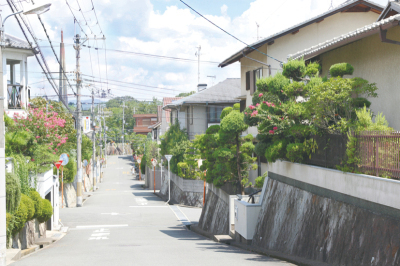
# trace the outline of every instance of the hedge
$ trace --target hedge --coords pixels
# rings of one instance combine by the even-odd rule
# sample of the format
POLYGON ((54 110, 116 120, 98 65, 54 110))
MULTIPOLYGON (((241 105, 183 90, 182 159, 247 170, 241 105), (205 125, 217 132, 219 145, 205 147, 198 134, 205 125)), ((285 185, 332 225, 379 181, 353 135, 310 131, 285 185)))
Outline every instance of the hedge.
POLYGON ((12 236, 12 234, 14 226, 14 216, 12 214, 7 212, 6 215, 6 234, 7 240, 6 238, 7 244, 8 247, 9 240, 12 236))
POLYGON ((28 196, 24 194, 22 194, 21 197, 21 201, 26 205, 27 209, 27 221, 28 221, 32 220, 35 216, 35 205, 33 200, 28 196))
POLYGON ((351 65, 347 63, 339 63, 331 66, 329 71, 331 76, 334 77, 342 77, 345 75, 352 75, 354 71, 354 67, 351 65))
POLYGON ((43 205, 43 200, 40 195, 37 191, 31 190, 29 196, 32 200, 34 204, 35 209, 35 213, 33 218, 36 218, 42 215, 43 205))
POLYGON ((22 200, 20 202, 19 206, 17 210, 14 214, 14 226, 12 230, 12 235, 14 235, 21 231, 25 224, 27 220, 28 214, 28 209, 22 200))
POLYGON ((45 199, 42 199, 42 211, 40 215, 38 216, 37 217, 38 222, 41 223, 48 221, 51 217, 53 213, 53 209, 50 201, 45 199))

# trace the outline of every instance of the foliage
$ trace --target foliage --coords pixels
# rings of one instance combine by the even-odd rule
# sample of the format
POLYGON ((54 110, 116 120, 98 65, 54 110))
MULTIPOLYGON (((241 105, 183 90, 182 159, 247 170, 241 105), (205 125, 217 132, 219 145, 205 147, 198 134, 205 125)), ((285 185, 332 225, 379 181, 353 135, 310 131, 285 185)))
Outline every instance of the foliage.
POLYGON ((9 244, 10 238, 12 237, 12 233, 14 226, 14 216, 10 213, 7 212, 6 215, 6 235, 7 247, 9 244))
POLYGON ((354 71, 354 67, 351 65, 347 63, 339 63, 331 66, 329 71, 331 76, 334 77, 342 77, 345 75, 352 75, 354 71))
MULTIPOLYGON (((63 172, 64 183, 72 183, 74 180, 77 173, 77 167, 76 158, 70 156, 69 161, 64 167, 63 172)), ((61 180, 61 172, 60 174, 60 182, 61 180)), ((55 169, 56 171, 56 168, 55 169)))
POLYGON ((42 223, 48 221, 51 217, 53 213, 53 209, 50 201, 45 199, 42 199, 42 210, 41 214, 36 217, 39 223, 42 223))
POLYGON ((159 149, 158 145, 156 141, 152 141, 151 139, 147 139, 145 147, 146 147, 145 154, 146 155, 142 158, 147 162, 144 163, 150 167, 152 167, 152 163, 151 161, 154 157, 159 163, 160 159, 159 154, 159 149))
POLYGON ((13 173, 6 173, 6 211, 10 213, 14 213, 17 209, 20 203, 21 197, 21 189, 20 182, 17 176, 13 173))
POLYGON ((36 218, 42 215, 43 209, 43 200, 40 195, 37 191, 31 190, 29 194, 29 196, 32 200, 34 204, 35 209, 35 213, 33 218, 36 218))
POLYGON ((306 72, 306 68, 304 60, 290 60, 285 64, 283 66, 283 70, 282 72, 283 76, 284 76, 289 79, 293 79, 295 81, 301 81, 306 72))
POLYGON ((268 175, 268 172, 266 172, 261 176, 257 177, 255 180, 255 187, 258 188, 263 188, 264 183, 265 179, 268 175))
POLYGON ((184 158, 184 154, 188 144, 188 136, 185 130, 180 130, 180 125, 178 120, 176 120, 175 123, 171 124, 168 130, 162 137, 160 148, 161 148, 160 152, 162 156, 169 154, 173 155, 173 156, 170 162, 171 171, 176 174, 178 174, 178 163, 183 162, 184 158))
POLYGON ((190 91, 192 92, 185 93, 181 93, 174 97, 186 97, 196 93, 195 91, 190 91))
POLYGON ((12 235, 14 235, 21 231, 25 224, 27 220, 28 214, 28 210, 26 206, 23 201, 20 201, 18 208, 14 214, 14 224, 12 232, 12 235))
POLYGON ((32 199, 28 196, 24 194, 21 195, 21 200, 25 205, 27 209, 27 221, 28 221, 32 220, 35 216, 35 205, 32 199))
MULTIPOLYGON (((376 85, 360 78, 345 79, 341 77, 326 79, 318 77, 320 67, 318 63, 311 63, 306 66, 303 60, 295 61, 291 60, 283 66, 283 75, 279 73, 272 77, 264 78, 257 81, 257 90, 253 96, 253 103, 244 112, 244 122, 250 126, 258 126, 258 142, 254 151, 259 155, 264 155, 269 162, 273 162, 279 159, 284 159, 297 162, 302 162, 319 148, 312 136, 316 134, 339 133, 344 133, 354 126, 358 118, 355 112, 362 107, 370 104, 366 97, 377 97, 376 85)), ((347 65, 340 66, 350 72, 352 67, 347 65)), ((340 67, 336 66, 332 68, 336 70, 340 67)))
POLYGON ((82 136, 82 143, 81 148, 82 160, 86 160, 85 159, 89 161, 92 157, 93 153, 93 143, 91 139, 84 134, 82 136))
POLYGON ((309 77, 313 77, 318 75, 321 70, 320 64, 316 62, 312 62, 314 63, 309 63, 306 68, 305 74, 304 75, 309 77))
POLYGON ((31 181, 29 175, 29 168, 27 163, 26 162, 27 159, 21 154, 12 154, 12 156, 14 160, 14 171, 18 177, 20 182, 21 189, 21 193, 25 194, 29 193, 31 181))

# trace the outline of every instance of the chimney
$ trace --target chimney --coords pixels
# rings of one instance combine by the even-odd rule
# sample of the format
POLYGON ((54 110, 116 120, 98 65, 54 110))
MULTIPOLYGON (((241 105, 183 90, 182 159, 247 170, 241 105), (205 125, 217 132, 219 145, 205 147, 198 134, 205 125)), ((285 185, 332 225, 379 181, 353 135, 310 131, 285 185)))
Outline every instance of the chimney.
POLYGON ((207 88, 207 84, 198 84, 197 88, 198 86, 198 92, 199 92, 206 89, 207 88))

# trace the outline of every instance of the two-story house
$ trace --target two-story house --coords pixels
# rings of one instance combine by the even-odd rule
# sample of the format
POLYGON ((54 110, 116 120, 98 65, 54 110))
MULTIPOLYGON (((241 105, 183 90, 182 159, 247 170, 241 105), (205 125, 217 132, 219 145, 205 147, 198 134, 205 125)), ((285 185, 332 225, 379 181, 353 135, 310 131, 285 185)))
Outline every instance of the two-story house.
POLYGON ((133 129, 133 131, 137 134, 139 134, 146 135, 152 131, 153 130, 148 127, 151 125, 152 125, 156 124, 158 120, 157 118, 157 114, 134 114, 133 116, 135 119, 135 125, 133 129))

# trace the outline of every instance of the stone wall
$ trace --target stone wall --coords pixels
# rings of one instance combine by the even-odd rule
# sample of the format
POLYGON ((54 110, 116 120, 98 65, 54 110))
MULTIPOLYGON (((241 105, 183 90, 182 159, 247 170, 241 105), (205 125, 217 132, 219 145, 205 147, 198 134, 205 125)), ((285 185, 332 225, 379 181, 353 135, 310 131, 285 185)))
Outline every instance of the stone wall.
MULTIPOLYGON (((202 180, 196 180, 184 179, 172 173, 171 174, 171 202, 189 206, 202 207, 203 203, 204 184, 202 180)), ((168 197, 168 171, 163 171, 161 179, 161 185, 160 192, 163 196, 168 197)))
POLYGON ((267 186, 267 190, 262 202, 262 207, 258 220, 252 244, 255 248, 301 259, 313 260, 318 263, 326 263, 330 265, 400 265, 399 249, 400 245, 400 210, 350 196, 341 193, 287 178, 277 175, 270 175, 267 186))
POLYGON ((208 184, 208 190, 206 196, 205 204, 203 207, 201 215, 198 226, 199 228, 208 233, 214 235, 229 235, 229 195, 221 189, 215 187, 211 184, 208 184))
MULTIPOLYGON (((64 183, 64 201, 62 206, 62 196, 61 192, 60 190, 59 196, 60 194, 59 204, 60 202, 60 206, 69 207, 67 208, 76 207, 76 190, 72 183, 64 183)), ((60 186, 61 188, 61 183, 60 186)))

